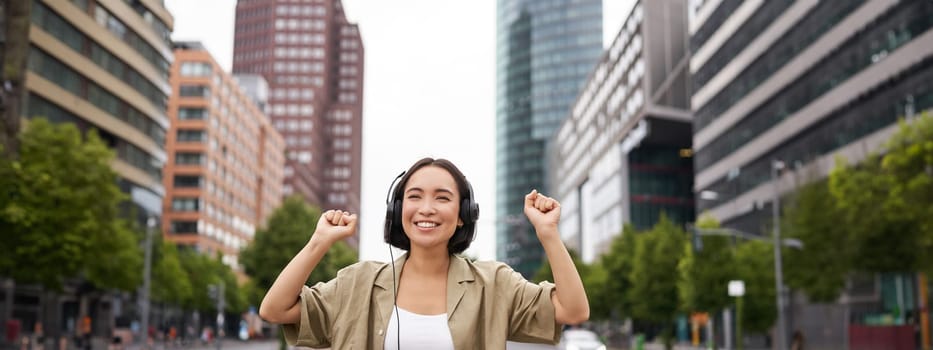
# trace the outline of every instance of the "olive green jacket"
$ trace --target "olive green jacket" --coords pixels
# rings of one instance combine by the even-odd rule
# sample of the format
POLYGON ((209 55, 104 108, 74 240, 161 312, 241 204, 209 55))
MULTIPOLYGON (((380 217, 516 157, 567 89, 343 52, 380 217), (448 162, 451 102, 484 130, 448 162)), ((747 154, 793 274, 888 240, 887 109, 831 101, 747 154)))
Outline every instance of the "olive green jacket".
MULTIPOLYGON (((556 344, 559 340, 561 328, 555 321, 555 310, 550 298, 555 286, 551 282, 530 283, 503 262, 474 262, 452 255, 448 272, 447 295, 447 308, 448 325, 456 349, 505 349, 507 340, 512 341, 556 344)), ((300 294, 301 316, 296 324, 282 325, 288 344, 315 348, 330 347, 337 349, 383 349, 385 336, 393 306, 393 271, 391 263, 360 262, 338 271, 337 277, 326 283, 318 283, 312 287, 304 286, 300 294)), ((395 261, 397 279, 407 258, 407 254, 395 261)))

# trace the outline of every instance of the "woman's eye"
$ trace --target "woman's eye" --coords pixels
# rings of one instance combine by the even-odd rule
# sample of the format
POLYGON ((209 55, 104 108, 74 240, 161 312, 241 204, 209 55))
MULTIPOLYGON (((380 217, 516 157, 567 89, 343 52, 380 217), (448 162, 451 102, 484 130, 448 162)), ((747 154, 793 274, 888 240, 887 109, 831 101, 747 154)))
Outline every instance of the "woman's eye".
POLYGON ((406 198, 411 199, 418 199, 421 197, 418 195, 410 195, 406 198))
POLYGON ((443 201, 449 201, 449 198, 447 197, 439 197, 438 200, 443 201))

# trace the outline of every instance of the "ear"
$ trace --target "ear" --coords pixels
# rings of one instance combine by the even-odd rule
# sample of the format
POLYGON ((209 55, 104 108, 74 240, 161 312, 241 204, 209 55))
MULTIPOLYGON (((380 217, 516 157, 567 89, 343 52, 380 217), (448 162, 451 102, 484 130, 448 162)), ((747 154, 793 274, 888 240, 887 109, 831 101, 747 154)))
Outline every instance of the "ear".
POLYGON ((462 220, 463 219, 458 218, 458 220, 457 227, 461 227, 465 224, 464 223, 462 220))

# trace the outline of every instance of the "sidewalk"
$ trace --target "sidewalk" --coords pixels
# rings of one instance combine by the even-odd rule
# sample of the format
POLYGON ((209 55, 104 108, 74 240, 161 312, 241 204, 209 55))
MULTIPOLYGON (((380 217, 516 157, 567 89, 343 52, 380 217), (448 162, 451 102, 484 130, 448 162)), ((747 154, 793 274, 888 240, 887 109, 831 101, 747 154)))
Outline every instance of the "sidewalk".
MULTIPOLYGON (((232 339, 227 339, 222 342, 221 347, 222 350, 278 350, 278 340, 258 340, 244 341, 232 339)), ((179 350, 183 349, 188 350, 217 350, 217 343, 204 344, 199 342, 191 344, 170 346, 160 343, 154 345, 152 350, 179 350)), ((143 350, 142 344, 130 344, 123 349, 127 350, 143 350)))

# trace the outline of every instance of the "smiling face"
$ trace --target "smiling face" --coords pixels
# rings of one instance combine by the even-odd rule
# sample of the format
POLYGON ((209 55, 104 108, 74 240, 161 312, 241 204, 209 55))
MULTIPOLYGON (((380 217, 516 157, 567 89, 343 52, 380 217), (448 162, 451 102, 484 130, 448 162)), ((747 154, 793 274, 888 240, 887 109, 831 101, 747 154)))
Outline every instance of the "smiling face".
POLYGON ((447 249, 447 244, 459 225, 463 224, 459 217, 460 203, 460 197, 458 187, 452 175, 445 169, 435 166, 426 166, 414 172, 408 180, 403 192, 402 213, 402 226, 412 245, 427 249, 447 249))

